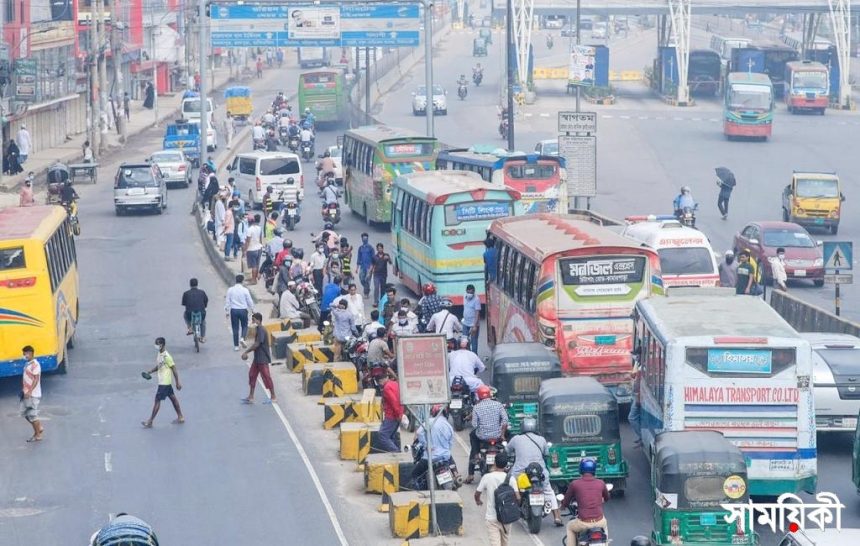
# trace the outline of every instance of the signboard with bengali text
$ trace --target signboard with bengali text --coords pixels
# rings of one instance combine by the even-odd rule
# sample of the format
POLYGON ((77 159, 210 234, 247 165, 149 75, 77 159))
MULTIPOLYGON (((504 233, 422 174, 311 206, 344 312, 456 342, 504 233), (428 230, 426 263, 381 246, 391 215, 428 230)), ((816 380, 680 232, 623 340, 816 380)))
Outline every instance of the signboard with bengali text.
POLYGON ((412 405, 445 403, 449 401, 447 354, 447 341, 444 335, 429 334, 431 335, 398 336, 396 342, 396 352, 398 356, 398 376, 400 391, 401 403, 405 405, 412 405))

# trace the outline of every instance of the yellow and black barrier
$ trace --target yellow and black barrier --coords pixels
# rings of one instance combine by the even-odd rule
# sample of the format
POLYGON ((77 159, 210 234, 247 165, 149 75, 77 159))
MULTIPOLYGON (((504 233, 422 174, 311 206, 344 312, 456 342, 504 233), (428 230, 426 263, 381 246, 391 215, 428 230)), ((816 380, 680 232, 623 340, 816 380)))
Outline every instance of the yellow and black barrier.
POLYGON ((323 373, 322 396, 324 398, 341 398, 344 394, 343 380, 335 374, 331 368, 327 368, 323 373))
POLYGON ((356 394, 358 389, 355 367, 351 362, 335 362, 331 363, 316 363, 306 364, 303 369, 302 384, 303 392, 307 395, 323 395, 325 385, 327 378, 331 384, 330 390, 337 388, 341 395, 356 394), (332 376, 338 379, 336 381, 332 376))
POLYGON ((350 398, 329 398, 324 401, 324 420, 323 427, 327 430, 331 430, 345 422, 353 422, 357 420, 355 410, 356 399, 350 398))
POLYGON ((429 533, 430 523, 430 510, 429 495, 425 503, 421 492, 397 492, 390 495, 389 523, 392 536, 407 539, 426 537, 429 533))
POLYGON ((384 482, 387 475, 393 483, 393 490, 389 488, 388 493, 404 490, 408 484, 414 465, 412 457, 410 453, 395 452, 397 453, 374 453, 367 456, 364 466, 364 477, 365 493, 385 493, 384 482))
POLYGON ((375 389, 363 389, 361 400, 354 403, 353 407, 356 421, 368 423, 373 422, 381 422, 382 418, 382 411, 381 398, 376 396, 375 389))
MULTIPOLYGON (((382 493, 381 503, 378 508, 379 512, 385 513, 389 512, 391 503, 390 496, 398 491, 398 486, 393 470, 389 467, 383 467, 381 486, 381 495, 382 493)), ((367 468, 366 463, 364 468, 367 468)))
POLYGON ((288 365, 294 372, 301 373, 305 366, 312 363, 324 363, 333 362, 335 359, 333 348, 320 342, 308 343, 297 343, 288 343, 285 357, 288 365))
POLYGON ((347 422, 340 425, 340 456, 342 460, 352 460, 362 463, 369 453, 376 442, 376 437, 379 431, 380 423, 351 423, 347 422))

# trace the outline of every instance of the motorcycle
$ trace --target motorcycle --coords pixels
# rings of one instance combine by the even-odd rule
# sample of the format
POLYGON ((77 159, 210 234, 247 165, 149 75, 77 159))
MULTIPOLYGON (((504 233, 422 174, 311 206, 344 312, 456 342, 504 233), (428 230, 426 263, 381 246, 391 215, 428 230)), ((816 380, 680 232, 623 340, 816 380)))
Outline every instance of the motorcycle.
POLYGON ((464 380, 462 376, 456 376, 453 380, 450 387, 451 395, 451 399, 449 403, 449 412, 452 418, 453 428, 457 431, 462 431, 471 420, 473 405, 471 391, 468 384, 464 380))
POLYGON ((283 221, 288 231, 294 231, 297 223, 300 221, 300 216, 297 202, 288 202, 284 204, 285 217, 283 221))
POLYGON ((546 44, 548 49, 552 49, 553 45, 553 40, 551 36, 547 36, 546 40, 546 44))
POLYGON ((360 336, 349 336, 345 341, 343 349, 344 354, 350 362, 352 362, 356 368, 357 379, 361 381, 361 370, 366 367, 367 351, 368 342, 360 336))
MULTIPOLYGON (((461 483, 456 465, 453 460, 448 461, 438 460, 433 462, 433 473, 436 479, 437 488, 450 491, 456 491, 461 485, 461 483)), ((413 457, 413 463, 416 464, 423 458, 425 450, 418 442, 417 436, 410 447, 413 457)), ((429 489, 427 474, 426 472, 414 479, 412 485, 413 490, 420 491, 429 489)))
POLYGON ((301 310, 309 315, 316 325, 320 323, 320 307, 317 292, 312 283, 302 278, 297 284, 295 294, 299 302, 301 310))
POLYGON ((474 71, 473 74, 472 78, 473 82, 476 87, 481 85, 480 84, 482 83, 483 75, 482 71, 474 71))
POLYGON ((473 472, 479 472, 483 475, 487 473, 495 464, 496 455, 503 450, 505 446, 501 439, 491 439, 489 440, 481 440, 477 459, 473 463, 473 472))
POLYGON ((274 266, 273 257, 269 254, 268 250, 264 249, 263 254, 263 258, 259 270, 260 274, 263 278, 265 283, 265 288, 271 293, 277 271, 274 266))
POLYGON ((465 100, 466 97, 468 92, 466 84, 462 83, 458 86, 458 96, 461 100, 465 100))
POLYGON ((542 524, 542 520, 551 510, 551 506, 543 491, 543 483, 545 479, 543 469, 539 463, 531 463, 526 468, 523 473, 528 479, 529 485, 525 489, 520 485, 521 494, 520 498, 522 517, 526 522, 530 533, 535 534, 539 534, 542 524))
POLYGON ((322 211, 322 218, 324 223, 329 223, 336 224, 340 222, 341 216, 340 207, 338 203, 329 203, 328 205, 324 205, 322 211))
POLYGON ((499 125, 499 133, 502 139, 507 139, 508 135, 509 127, 509 123, 507 118, 503 118, 499 125))
POLYGON ((304 162, 309 162, 313 161, 314 154, 313 143, 311 142, 302 142, 301 147, 301 156, 304 162))
POLYGON ((66 210, 69 220, 71 229, 74 236, 80 236, 81 230, 79 220, 77 214, 77 204, 74 200, 68 203, 63 203, 63 205, 66 210))
POLYGON ((279 140, 281 145, 287 145, 289 138, 289 132, 288 128, 284 126, 280 126, 278 130, 279 140))
POLYGON ((266 149, 266 143, 265 139, 259 139, 255 138, 254 140, 253 138, 253 150, 256 151, 260 150, 265 151, 266 149))
MULTIPOLYGON (((606 530, 600 527, 592 527, 580 533, 577 538, 577 544, 569 546, 608 546, 609 542, 606 530)), ((578 506, 575 500, 569 507, 569 514, 572 520, 578 517, 578 506)), ((564 498, 564 494, 558 494, 556 497, 560 503, 564 498)), ((611 493, 614 484, 606 484, 607 490, 611 493)), ((567 545, 565 537, 562 544, 567 545)))
POLYGON ((365 365, 360 371, 360 378, 362 389, 375 389, 377 397, 382 395, 382 387, 380 384, 381 379, 388 374, 389 364, 386 362, 366 362, 365 358, 365 365))
POLYGON ((695 228, 696 219, 695 214, 695 207, 683 207, 682 209, 676 212, 676 216, 681 224, 688 227, 695 228))
POLYGON ((288 146, 289 150, 294 153, 297 153, 298 151, 300 141, 299 136, 295 135, 290 137, 289 136, 288 146))

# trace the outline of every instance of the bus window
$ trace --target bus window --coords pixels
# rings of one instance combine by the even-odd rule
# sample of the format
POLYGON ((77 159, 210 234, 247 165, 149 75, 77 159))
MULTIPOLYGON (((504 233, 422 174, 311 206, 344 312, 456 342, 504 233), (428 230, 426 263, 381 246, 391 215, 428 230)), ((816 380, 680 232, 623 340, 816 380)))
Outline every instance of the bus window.
POLYGON ((551 178, 556 172, 556 166, 551 164, 547 165, 531 164, 526 164, 522 165, 515 165, 508 167, 506 175, 512 179, 522 180, 523 179, 542 179, 551 178))
POLYGON ((513 273, 514 277, 513 284, 514 282, 514 297, 522 306, 523 302, 523 278, 524 260, 522 255, 518 253, 515 258, 514 269, 513 273))
POLYGON ((0 249, 0 271, 25 268, 26 264, 23 247, 14 247, 12 248, 0 249))
POLYGON ((536 266, 533 262, 529 261, 528 264, 527 287, 526 299, 528 312, 534 312, 536 307, 535 290, 536 276, 536 266))

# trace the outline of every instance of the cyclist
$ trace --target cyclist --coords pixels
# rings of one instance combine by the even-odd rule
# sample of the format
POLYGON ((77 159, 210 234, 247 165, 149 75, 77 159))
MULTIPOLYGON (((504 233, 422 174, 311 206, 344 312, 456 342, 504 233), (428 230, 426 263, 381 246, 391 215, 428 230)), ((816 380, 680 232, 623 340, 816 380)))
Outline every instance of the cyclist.
POLYGON ((200 332, 200 336, 199 340, 201 343, 205 342, 206 324, 205 320, 206 316, 206 308, 208 304, 208 297, 204 290, 198 289, 198 280, 192 277, 189 282, 191 288, 182 294, 182 306, 185 307, 184 318, 187 328, 187 335, 191 335, 194 333, 192 329, 192 313, 199 312, 201 315, 200 332))

